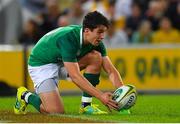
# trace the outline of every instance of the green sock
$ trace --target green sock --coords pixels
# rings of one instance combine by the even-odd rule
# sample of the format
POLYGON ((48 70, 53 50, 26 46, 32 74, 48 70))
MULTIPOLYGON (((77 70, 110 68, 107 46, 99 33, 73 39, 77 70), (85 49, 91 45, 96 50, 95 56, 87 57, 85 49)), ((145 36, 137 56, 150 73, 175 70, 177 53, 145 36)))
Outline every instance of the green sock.
MULTIPOLYGON (((95 74, 85 73, 83 74, 86 79, 95 87, 97 87, 95 86, 99 84, 99 80, 100 74, 95 74)), ((85 92, 83 92, 83 96, 86 97, 93 97, 91 95, 85 92)))
POLYGON ((40 97, 36 94, 32 93, 28 98, 28 104, 31 104, 33 106, 40 112, 40 106, 42 102, 41 101, 40 97))

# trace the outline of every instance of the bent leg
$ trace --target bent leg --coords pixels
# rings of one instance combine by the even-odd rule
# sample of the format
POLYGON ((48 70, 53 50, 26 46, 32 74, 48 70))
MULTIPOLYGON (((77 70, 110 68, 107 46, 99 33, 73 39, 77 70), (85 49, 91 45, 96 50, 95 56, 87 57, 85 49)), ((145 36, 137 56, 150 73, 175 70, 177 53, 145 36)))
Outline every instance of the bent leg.
POLYGON ((85 69, 85 73, 99 74, 101 69, 102 63, 102 58, 101 54, 97 51, 93 50, 93 51, 87 54, 83 57, 82 57, 78 63, 81 70, 84 69, 85 69))
MULTIPOLYGON (((98 84, 99 84, 99 80, 101 67, 102 63, 102 58, 100 53, 94 50, 93 51, 84 56, 82 59, 80 59, 79 63, 80 69, 85 69, 84 76, 94 87, 98 84)), ((89 94, 85 92, 83 92, 82 99, 82 107, 85 107, 91 104, 92 100, 92 96, 89 94)))
POLYGON ((56 83, 54 79, 49 79, 45 80, 45 81, 41 83, 41 85, 37 88, 36 89, 37 94, 32 93, 28 92, 27 93, 26 95, 25 93, 25 98, 24 98, 27 103, 33 105, 39 112, 44 113, 64 113, 64 108, 58 89, 56 83))
POLYGON ((37 91, 40 97, 42 103, 40 108, 41 110, 41 112, 52 113, 64 113, 64 108, 62 100, 60 95, 59 92, 58 88, 54 79, 49 79, 45 81, 38 87, 37 91))

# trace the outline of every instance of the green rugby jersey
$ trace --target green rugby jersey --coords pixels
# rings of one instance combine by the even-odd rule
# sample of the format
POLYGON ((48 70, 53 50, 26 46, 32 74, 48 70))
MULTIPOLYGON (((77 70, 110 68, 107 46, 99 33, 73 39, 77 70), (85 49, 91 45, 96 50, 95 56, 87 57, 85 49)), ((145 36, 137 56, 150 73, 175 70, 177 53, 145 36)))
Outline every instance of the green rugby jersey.
POLYGON ((100 52, 102 56, 106 56, 106 50, 104 45, 101 41, 100 44, 98 46, 94 46, 90 44, 86 45, 83 45, 82 28, 81 26, 77 25, 69 25, 71 26, 56 28, 58 29, 53 30, 42 37, 33 48, 29 58, 28 63, 31 66, 38 66, 47 64, 52 63, 57 63, 61 61, 68 62, 78 62, 79 59, 85 55, 93 50, 96 50, 100 52))

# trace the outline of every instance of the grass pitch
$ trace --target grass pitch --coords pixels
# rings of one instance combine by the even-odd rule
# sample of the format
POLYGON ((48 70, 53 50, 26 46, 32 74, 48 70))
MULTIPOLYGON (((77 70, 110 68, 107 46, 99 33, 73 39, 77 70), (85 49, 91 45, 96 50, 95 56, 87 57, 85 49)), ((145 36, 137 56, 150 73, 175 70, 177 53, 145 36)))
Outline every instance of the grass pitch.
MULTIPOLYGON (((1 97, 0 100, 0 123, 5 122, 20 122, 29 123, 33 122, 36 123, 41 122, 41 123, 45 122, 47 123, 49 122, 70 123, 74 122, 79 123, 104 122, 129 123, 133 122, 136 123, 143 122, 141 123, 152 122, 160 123, 167 122, 165 123, 173 122, 180 123, 180 95, 138 95, 138 98, 136 104, 132 109, 131 107, 132 114, 130 115, 120 115, 118 112, 114 111, 111 113, 107 115, 82 115, 78 114, 79 107, 80 105, 80 101, 81 97, 79 96, 65 96, 63 97, 65 108, 66 114, 62 115, 58 114, 51 115, 47 115, 39 114, 33 107, 29 105, 28 108, 28 113, 25 115, 15 115, 13 112, 13 105, 15 101, 15 97, 1 97)), ((93 98, 93 103, 96 103, 100 105, 100 108, 107 111, 106 107, 103 106, 98 100, 94 99, 93 98)))

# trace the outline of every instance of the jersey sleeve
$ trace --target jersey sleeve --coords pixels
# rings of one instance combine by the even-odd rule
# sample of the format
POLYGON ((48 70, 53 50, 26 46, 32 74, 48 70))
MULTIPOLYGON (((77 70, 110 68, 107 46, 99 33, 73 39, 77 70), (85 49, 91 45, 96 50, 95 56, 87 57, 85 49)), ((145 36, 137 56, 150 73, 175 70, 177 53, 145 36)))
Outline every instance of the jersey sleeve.
POLYGON ((107 52, 105 47, 102 41, 95 49, 96 50, 100 52, 103 57, 106 56, 107 56, 107 52))
POLYGON ((58 43, 60 43, 57 45, 59 45, 62 58, 63 61, 66 62, 77 62, 77 58, 76 53, 77 55, 78 47, 76 41, 73 39, 71 35, 67 35, 62 38, 61 39, 58 43))

